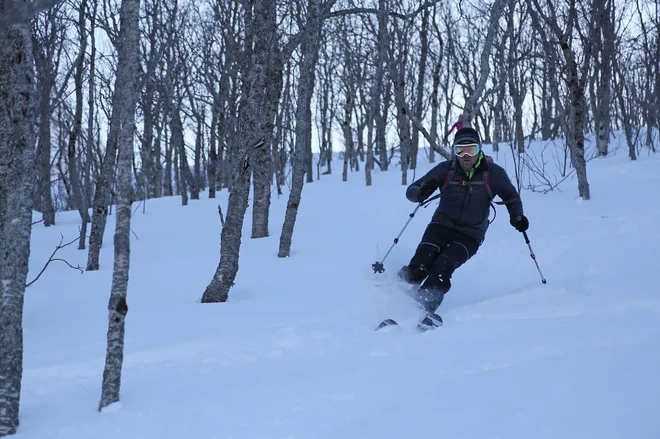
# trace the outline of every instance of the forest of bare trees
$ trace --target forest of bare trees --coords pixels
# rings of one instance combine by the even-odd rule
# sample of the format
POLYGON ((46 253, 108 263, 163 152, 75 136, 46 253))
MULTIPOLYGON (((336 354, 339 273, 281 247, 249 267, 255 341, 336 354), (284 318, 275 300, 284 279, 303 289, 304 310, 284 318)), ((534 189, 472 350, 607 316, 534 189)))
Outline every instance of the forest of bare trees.
POLYGON ((131 211, 138 202, 147 210, 150 198, 180 196, 182 205, 228 190, 218 266, 201 298, 202 302, 225 302, 236 278, 245 216, 251 214, 252 239, 269 237, 270 198, 273 193, 289 197, 283 227, 279 234, 278 257, 289 257, 298 213, 304 215, 303 186, 340 171, 343 181, 361 178, 368 187, 375 172, 400 172, 404 186, 421 158, 449 157, 445 134, 460 112, 496 151, 507 147, 516 158, 516 170, 536 178, 517 179, 520 188, 543 192, 554 190, 559 179, 547 175, 542 159, 560 161, 561 180, 575 176, 579 197, 589 200, 588 161, 611 154, 610 136, 623 134, 630 160, 657 150, 660 115, 660 0, 493 0, 489 2, 445 0, 412 1, 374 0, 7 0, 0 2, 0 314, 0 437, 17 432, 22 366, 22 316, 31 228, 55 226, 58 211, 77 210, 81 222, 78 249, 88 251, 87 271, 112 263, 100 254, 107 215, 117 215, 114 243, 114 273, 109 304, 108 350, 100 408, 118 400, 127 301, 131 211), (531 140, 546 140, 552 151, 529 155, 531 140), (343 169, 332 168, 332 158, 343 158, 343 169), (40 220, 33 224, 31 211, 39 212, 40 220))

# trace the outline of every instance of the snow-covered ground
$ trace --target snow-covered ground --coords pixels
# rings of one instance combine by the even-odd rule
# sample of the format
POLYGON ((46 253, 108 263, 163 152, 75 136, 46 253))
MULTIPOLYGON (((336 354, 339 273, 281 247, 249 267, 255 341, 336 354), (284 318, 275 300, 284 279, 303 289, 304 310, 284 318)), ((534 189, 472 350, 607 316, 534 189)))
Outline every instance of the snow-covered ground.
MULTIPOLYGON (((147 201, 145 214, 135 205, 121 404, 105 412, 97 412, 104 361, 113 250, 114 216, 109 218, 99 271, 81 274, 56 261, 25 294, 25 365, 19 439, 216 438, 230 439, 499 438, 617 438, 660 439, 660 298, 658 282, 660 247, 660 155, 645 155, 630 163, 621 147, 616 156, 590 161, 588 171, 592 200, 578 200, 576 179, 566 180, 558 190, 544 195, 523 190, 523 202, 530 221, 529 238, 548 284, 543 285, 521 234, 510 227, 505 207, 501 207, 478 254, 453 276, 453 287, 439 311, 445 322, 443 328, 419 335, 410 328, 417 312, 392 279, 397 270, 410 259, 436 204, 419 211, 384 264, 387 272, 374 275, 370 265, 382 258, 416 206, 405 199, 399 168, 374 175, 374 186, 365 188, 363 173, 349 175, 350 181, 342 184, 340 172, 305 186, 290 259, 276 256, 287 197, 272 196, 270 238, 250 240, 250 211, 246 218, 239 273, 227 304, 200 304, 200 299, 218 264, 221 226, 217 209, 219 202, 226 213, 226 190, 216 200, 202 199, 182 208, 179 197, 147 201), (403 330, 377 333, 373 328, 386 316, 400 319, 403 330)), ((78 213, 58 213, 56 227, 34 227, 29 279, 33 279, 63 235, 66 241, 78 236, 78 213)), ((86 265, 87 253, 70 246, 57 253, 72 264, 86 265)), ((417 178, 432 166, 421 159, 417 178)), ((513 170, 503 153, 497 161, 513 170)))

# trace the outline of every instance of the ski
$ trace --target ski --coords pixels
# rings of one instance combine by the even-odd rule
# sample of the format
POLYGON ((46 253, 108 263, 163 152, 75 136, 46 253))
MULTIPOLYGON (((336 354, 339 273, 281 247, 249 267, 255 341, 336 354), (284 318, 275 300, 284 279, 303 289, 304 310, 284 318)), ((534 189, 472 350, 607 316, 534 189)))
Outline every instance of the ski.
POLYGON ((375 330, 377 331, 389 326, 398 326, 398 324, 395 320, 391 319, 385 319, 379 324, 375 330))
MULTIPOLYGON (((428 313, 423 316, 419 321, 416 326, 417 330, 421 332, 425 332, 429 330, 433 330, 443 325, 443 321, 441 317, 437 314, 433 313, 428 313)), ((385 319, 377 326, 375 330, 378 331, 390 327, 395 326, 399 326, 398 322, 393 319, 385 319)))
POLYGON ((443 325, 443 321, 441 317, 437 314, 433 313, 429 313, 421 319, 417 325, 417 329, 422 332, 425 332, 429 330, 433 330, 443 325))

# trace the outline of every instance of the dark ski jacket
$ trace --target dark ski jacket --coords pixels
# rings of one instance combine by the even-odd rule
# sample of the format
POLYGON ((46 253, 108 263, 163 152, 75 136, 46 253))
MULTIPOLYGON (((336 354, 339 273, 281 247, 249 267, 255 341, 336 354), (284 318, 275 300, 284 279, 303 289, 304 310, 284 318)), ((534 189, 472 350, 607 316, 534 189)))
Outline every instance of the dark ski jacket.
POLYGON ((422 184, 428 181, 436 188, 440 188, 441 194, 440 203, 433 216, 432 222, 445 226, 472 237, 482 243, 489 225, 489 219, 491 203, 495 196, 499 196, 506 206, 511 218, 523 215, 523 207, 518 193, 504 169, 498 165, 487 160, 482 153, 482 157, 478 162, 470 178, 463 170, 455 158, 439 163, 425 175, 414 182, 407 188, 406 195, 408 199, 414 202, 422 184))

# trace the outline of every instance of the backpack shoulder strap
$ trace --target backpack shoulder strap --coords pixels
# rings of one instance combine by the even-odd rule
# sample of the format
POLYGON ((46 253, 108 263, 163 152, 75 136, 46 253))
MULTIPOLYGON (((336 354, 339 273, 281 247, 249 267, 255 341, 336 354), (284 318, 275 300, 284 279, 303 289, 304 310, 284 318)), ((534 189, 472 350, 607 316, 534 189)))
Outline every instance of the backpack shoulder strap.
POLYGON ((449 168, 448 173, 439 189, 442 191, 445 187, 449 181, 453 180, 453 178, 456 172, 456 158, 452 159, 449 168))
POLYGON ((491 183, 490 174, 489 170, 485 170, 482 174, 483 182, 484 180, 491 201, 494 197, 494 195, 491 183))

